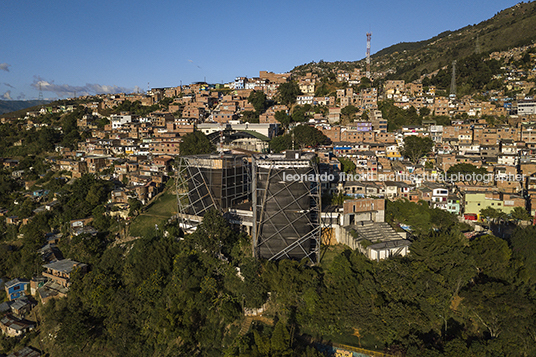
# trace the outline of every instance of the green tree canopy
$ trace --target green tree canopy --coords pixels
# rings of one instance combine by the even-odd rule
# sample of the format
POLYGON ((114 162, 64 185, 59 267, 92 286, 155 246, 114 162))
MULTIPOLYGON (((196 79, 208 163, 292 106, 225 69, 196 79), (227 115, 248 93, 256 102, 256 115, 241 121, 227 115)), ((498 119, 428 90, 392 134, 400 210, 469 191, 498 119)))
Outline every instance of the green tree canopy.
POLYGON ((308 117, 306 113, 308 112, 308 110, 306 106, 297 105, 293 108, 291 116, 293 122, 303 122, 307 121, 308 117))
POLYGON ((327 96, 330 92, 328 87, 326 83, 321 83, 315 90, 315 95, 316 97, 327 96))
POLYGON ((296 102, 296 97, 302 93, 299 88, 298 84, 295 82, 287 82, 279 85, 278 90, 277 98, 280 103, 288 106, 296 102))
POLYGON ((408 109, 403 109, 395 106, 393 100, 385 100, 380 102, 379 102, 378 106, 382 113, 383 117, 387 119, 388 123, 388 130, 393 131, 399 129, 405 125, 422 125, 422 116, 419 116, 416 109, 413 106, 408 109))
POLYGON ((525 208, 521 207, 515 207, 511 213, 510 214, 511 218, 517 220, 528 220, 532 219, 532 217, 528 211, 525 208))
POLYGON ((277 111, 275 114, 275 119, 281 123, 284 127, 288 127, 288 126, 292 120, 292 118, 284 111, 277 111))
POLYGON ((506 218, 506 214, 500 209, 496 209, 491 207, 489 207, 480 210, 480 215, 489 219, 494 220, 502 218, 502 219, 506 218))
POLYGON ((266 109, 268 105, 267 98, 264 92, 262 91, 257 91, 253 90, 250 94, 248 98, 248 102, 252 104, 257 114, 262 114, 266 109))
POLYGON ((356 118, 355 114, 360 110, 356 107, 352 105, 349 105, 341 109, 341 113, 342 119, 346 122, 353 122, 356 118))
POLYGON ((292 139, 291 135, 285 134, 286 135, 281 135, 274 138, 270 141, 269 145, 271 150, 277 153, 277 152, 281 152, 292 148, 292 139))
POLYGON ((434 143, 430 138, 426 137, 410 136, 406 136, 404 139, 404 147, 402 151, 403 156, 407 157, 412 163, 417 164, 420 159, 426 155, 432 150, 434 143))
POLYGON ((270 148, 275 152, 280 152, 285 150, 292 149, 292 136, 294 136, 294 148, 299 149, 307 147, 316 147, 316 146, 329 143, 329 139, 321 132, 316 128, 306 125, 298 125, 289 133, 273 138, 270 142, 270 148))
POLYGON ((342 157, 338 157, 338 159, 342 166, 342 171, 348 174, 349 173, 354 173, 356 169, 356 166, 354 162, 350 159, 342 157))
POLYGON ((206 135, 199 131, 194 131, 193 133, 189 133, 182 138, 182 142, 180 144, 180 155, 186 155, 209 154, 215 151, 215 147, 210 141, 206 135))
POLYGON ((459 163, 457 164, 452 166, 448 169, 447 173, 450 175, 460 174, 465 175, 467 174, 472 175, 473 173, 482 175, 487 174, 487 170, 486 169, 481 167, 479 168, 474 165, 467 163, 459 163))
POLYGON ((242 114, 242 120, 246 122, 253 123, 258 123, 259 121, 259 114, 255 111, 251 111, 247 110, 249 111, 243 111, 242 114))
POLYGON ((479 181, 483 182, 487 182, 490 178, 486 169, 482 167, 479 168, 474 165, 467 163, 460 163, 450 167, 447 171, 447 175, 449 180, 454 181, 471 182, 475 183, 479 181))
POLYGON ((362 89, 369 88, 372 86, 372 81, 367 77, 362 77, 360 81, 360 84, 358 89, 362 89))

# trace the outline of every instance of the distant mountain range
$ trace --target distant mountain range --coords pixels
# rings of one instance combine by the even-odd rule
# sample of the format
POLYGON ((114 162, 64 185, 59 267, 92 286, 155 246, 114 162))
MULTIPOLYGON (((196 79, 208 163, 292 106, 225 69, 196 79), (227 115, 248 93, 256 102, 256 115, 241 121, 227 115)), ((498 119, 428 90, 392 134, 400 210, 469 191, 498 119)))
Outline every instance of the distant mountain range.
MULTIPOLYGON (((404 42, 390 46, 372 55, 372 71, 382 71, 393 70, 397 71, 389 76, 407 80, 425 73, 430 73, 444 66, 451 64, 453 60, 458 60, 474 54, 484 54, 496 51, 502 51, 531 44, 536 41, 536 1, 518 4, 499 12, 492 18, 475 25, 470 25, 455 31, 446 31, 428 40, 416 42, 404 42)), ((313 62, 295 67, 292 72, 298 74, 303 74, 311 72, 321 75, 338 70, 351 70, 356 67, 364 68, 364 59, 356 61, 344 62, 313 62)))
POLYGON ((21 110, 29 108, 36 106, 43 105, 50 103, 52 101, 44 100, 20 100, 6 101, 0 100, 0 115, 21 110))

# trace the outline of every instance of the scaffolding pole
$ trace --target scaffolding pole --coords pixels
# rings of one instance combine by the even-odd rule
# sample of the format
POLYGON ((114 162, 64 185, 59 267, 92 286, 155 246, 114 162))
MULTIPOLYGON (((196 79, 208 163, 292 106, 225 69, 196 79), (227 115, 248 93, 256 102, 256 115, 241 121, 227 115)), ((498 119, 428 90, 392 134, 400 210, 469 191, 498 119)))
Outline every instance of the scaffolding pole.
POLYGON ((254 256, 271 260, 276 260, 284 258, 297 259, 307 258, 311 263, 315 264, 319 262, 320 240, 321 236, 320 213, 321 206, 318 167, 310 158, 282 159, 281 157, 275 158, 252 158, 253 173, 253 242, 254 256), (301 180, 287 182, 283 179, 290 176, 306 178, 301 180))

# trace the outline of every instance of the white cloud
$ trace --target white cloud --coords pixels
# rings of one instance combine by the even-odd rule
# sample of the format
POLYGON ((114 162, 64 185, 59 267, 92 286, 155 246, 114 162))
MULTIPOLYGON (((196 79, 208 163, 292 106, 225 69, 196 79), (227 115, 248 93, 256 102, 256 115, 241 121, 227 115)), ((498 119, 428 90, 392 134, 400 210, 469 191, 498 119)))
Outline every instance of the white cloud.
POLYGON ((6 63, 0 63, 0 70, 2 70, 8 72, 9 72, 9 67, 12 66, 6 63))
POLYGON ((60 97, 73 96, 78 96, 100 94, 128 93, 132 92, 132 89, 113 85, 87 84, 84 86, 74 86, 66 84, 55 84, 54 81, 47 81, 38 76, 34 76, 34 82, 30 85, 38 90, 52 92, 60 97))
POLYGON ((4 100, 12 100, 11 95, 11 91, 9 90, 5 92, 0 98, 4 100))

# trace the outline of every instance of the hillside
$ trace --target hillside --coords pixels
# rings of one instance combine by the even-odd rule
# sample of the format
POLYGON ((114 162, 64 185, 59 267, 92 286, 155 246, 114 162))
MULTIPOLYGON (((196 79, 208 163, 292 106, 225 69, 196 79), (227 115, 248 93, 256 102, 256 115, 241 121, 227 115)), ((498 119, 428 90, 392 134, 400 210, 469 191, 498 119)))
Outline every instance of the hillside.
POLYGON ((30 100, 8 101, 4 101, 0 100, 0 115, 1 115, 21 110, 50 103, 50 101, 30 100))
MULTIPOLYGON (((455 31, 446 31, 428 40, 416 42, 404 42, 385 48, 372 56, 372 71, 389 73, 388 78, 410 79, 425 73, 430 73, 449 64, 454 60, 459 60, 475 53, 485 54, 531 44, 536 40, 536 1, 528 3, 521 3, 497 13, 494 17, 475 25, 470 25, 455 31)), ((291 72, 300 75, 311 72, 323 75, 340 69, 346 70, 364 66, 364 59, 352 62, 323 62, 317 63, 313 62, 295 67, 291 72)))

